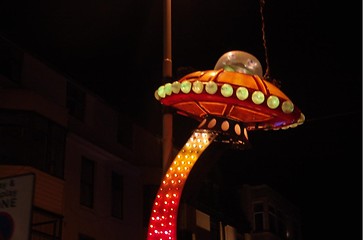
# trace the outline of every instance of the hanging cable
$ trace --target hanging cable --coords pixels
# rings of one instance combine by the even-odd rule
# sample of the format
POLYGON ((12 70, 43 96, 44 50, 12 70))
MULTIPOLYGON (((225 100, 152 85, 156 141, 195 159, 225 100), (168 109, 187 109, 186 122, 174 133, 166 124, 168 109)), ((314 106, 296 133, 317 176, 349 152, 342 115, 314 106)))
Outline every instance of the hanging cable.
POLYGON ((275 79, 272 79, 270 73, 270 67, 268 53, 266 37, 265 30, 265 23, 264 14, 265 0, 260 0, 260 6, 261 24, 262 35, 263 45, 264 49, 265 57, 266 70, 264 75, 264 79, 271 82, 276 86, 280 88, 281 86, 281 82, 275 79))

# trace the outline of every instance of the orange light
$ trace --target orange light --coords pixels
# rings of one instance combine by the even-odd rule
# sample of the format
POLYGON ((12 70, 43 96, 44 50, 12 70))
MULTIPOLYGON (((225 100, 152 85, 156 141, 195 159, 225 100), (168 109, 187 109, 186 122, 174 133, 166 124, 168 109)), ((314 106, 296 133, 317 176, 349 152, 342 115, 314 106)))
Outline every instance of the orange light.
POLYGON ((159 188, 152 210, 149 225, 147 237, 148 240, 173 240, 177 239, 177 219, 180 200, 185 183, 189 174, 199 157, 215 138, 217 135, 212 131, 200 129, 196 129, 184 146, 178 153, 164 177, 162 181, 162 187, 159 188))

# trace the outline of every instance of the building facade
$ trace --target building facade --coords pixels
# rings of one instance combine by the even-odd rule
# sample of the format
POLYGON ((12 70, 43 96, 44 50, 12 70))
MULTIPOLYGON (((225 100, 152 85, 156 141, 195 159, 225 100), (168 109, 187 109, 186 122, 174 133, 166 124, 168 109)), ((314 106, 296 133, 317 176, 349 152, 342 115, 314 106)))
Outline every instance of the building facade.
POLYGON ((240 191, 241 201, 241 205, 244 215, 246 216, 251 227, 250 232, 246 233, 248 239, 255 240, 302 240, 301 222, 299 209, 298 209, 290 202, 267 185, 261 185, 253 186, 245 184, 241 187, 240 191))
POLYGON ((155 136, 136 124, 120 111, 112 107, 96 95, 79 85, 63 74, 58 72, 30 54, 22 50, 2 39, 0 58, 0 179, 30 173, 35 174, 31 234, 31 239, 65 239, 70 240, 115 239, 144 239, 145 232, 144 219, 153 196, 155 187, 159 185, 161 174, 161 147, 159 137, 155 136))

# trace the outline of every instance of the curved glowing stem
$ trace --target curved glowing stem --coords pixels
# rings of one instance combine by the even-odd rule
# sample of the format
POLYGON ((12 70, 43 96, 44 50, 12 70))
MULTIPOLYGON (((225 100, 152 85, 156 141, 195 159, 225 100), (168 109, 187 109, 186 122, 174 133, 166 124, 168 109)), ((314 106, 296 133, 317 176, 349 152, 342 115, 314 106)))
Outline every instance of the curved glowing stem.
POLYGON ((177 240, 177 220, 178 210, 183 188, 189 174, 199 157, 215 138, 217 134, 211 131, 202 129, 196 129, 184 146, 177 155, 167 171, 163 179, 155 200, 152 209, 147 236, 147 240, 177 240))

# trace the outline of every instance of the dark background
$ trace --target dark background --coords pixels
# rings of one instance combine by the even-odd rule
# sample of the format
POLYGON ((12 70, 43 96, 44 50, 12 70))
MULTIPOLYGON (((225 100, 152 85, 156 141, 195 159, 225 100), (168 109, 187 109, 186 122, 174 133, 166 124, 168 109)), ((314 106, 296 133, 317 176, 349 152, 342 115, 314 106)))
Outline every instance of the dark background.
MULTIPOLYGON (((281 82, 281 88, 306 116, 306 123, 294 129, 274 132, 253 132, 249 134, 252 148, 245 151, 229 150, 217 165, 225 174, 224 181, 233 185, 244 183, 257 184, 265 182, 301 208, 303 220, 304 238, 332 237, 345 239, 361 235, 362 191, 362 60, 362 7, 359 1, 352 2, 283 0, 279 1, 266 0, 264 9, 266 45, 271 76, 281 82)), ((162 82, 163 40, 163 0, 47 0, 9 0, 0 2, 0 34, 47 63, 52 67, 92 90, 112 105, 128 113, 136 121, 157 135, 161 135, 161 107, 154 97, 154 92, 162 82)), ((227 0, 223 1, 209 0, 174 0, 172 4, 172 45, 173 77, 178 76, 178 69, 186 67, 198 70, 212 69, 220 56, 229 50, 243 50, 257 57, 266 70, 266 63, 259 0, 227 0)), ((174 142, 182 145, 198 123, 180 116, 174 116, 174 142)))

